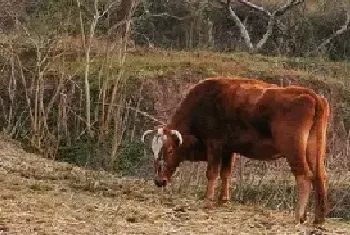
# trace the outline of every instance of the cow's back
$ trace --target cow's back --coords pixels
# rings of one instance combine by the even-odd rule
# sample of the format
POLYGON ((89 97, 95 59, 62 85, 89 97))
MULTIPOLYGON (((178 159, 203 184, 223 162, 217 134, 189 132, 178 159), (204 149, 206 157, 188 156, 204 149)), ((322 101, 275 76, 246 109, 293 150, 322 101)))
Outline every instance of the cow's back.
POLYGON ((222 133, 227 133, 227 126, 231 123, 237 125, 235 122, 242 118, 240 115, 244 115, 251 112, 254 105, 264 92, 268 88, 276 87, 276 85, 268 84, 258 80, 247 79, 208 78, 195 85, 181 103, 172 120, 172 124, 177 127, 181 127, 182 132, 194 134, 198 138, 223 138, 222 133))

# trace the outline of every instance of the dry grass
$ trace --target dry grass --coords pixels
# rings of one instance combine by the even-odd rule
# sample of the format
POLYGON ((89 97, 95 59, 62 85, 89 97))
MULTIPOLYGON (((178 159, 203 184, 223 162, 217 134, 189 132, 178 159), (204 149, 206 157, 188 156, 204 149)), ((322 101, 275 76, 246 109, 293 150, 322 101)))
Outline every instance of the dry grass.
POLYGON ((162 191, 154 187, 151 181, 136 179, 121 179, 102 171, 92 171, 72 166, 66 163, 54 162, 24 151, 17 145, 8 141, 0 140, 0 169, 1 188, 0 195, 0 224, 3 230, 0 234, 136 234, 348 234, 350 230, 350 224, 329 218, 323 231, 319 231, 308 225, 296 227, 291 224, 292 220, 292 214, 265 209, 259 206, 246 206, 233 203, 228 205, 218 206, 209 211, 203 209, 203 201, 199 199, 197 194, 189 194, 188 191, 178 192, 170 189, 162 191))

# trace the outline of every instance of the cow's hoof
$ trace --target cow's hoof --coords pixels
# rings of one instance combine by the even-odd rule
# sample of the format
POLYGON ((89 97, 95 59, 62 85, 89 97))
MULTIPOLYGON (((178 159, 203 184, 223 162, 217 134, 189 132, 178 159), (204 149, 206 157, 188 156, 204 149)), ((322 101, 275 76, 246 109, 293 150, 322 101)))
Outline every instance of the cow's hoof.
POLYGON ((220 196, 219 199, 219 201, 226 202, 230 201, 230 197, 228 196, 220 196))
POLYGON ((294 221, 295 225, 299 224, 301 225, 306 223, 307 221, 307 213, 305 212, 304 214, 300 216, 296 216, 294 221))
POLYGON ((307 215, 305 214, 304 213, 303 217, 301 217, 299 221, 301 225, 302 224, 303 224, 307 222, 307 215))
POLYGON ((226 198, 222 199, 222 198, 218 200, 218 205, 223 206, 230 205, 230 200, 229 200, 226 198))
POLYGON ((324 224, 325 220, 323 219, 315 219, 313 222, 313 227, 314 227, 321 230, 325 230, 325 228, 324 224))
POLYGON ((214 205, 214 204, 213 200, 206 199, 204 202, 204 209, 211 210, 213 209, 214 205))
POLYGON ((305 221, 299 218, 297 219, 295 219, 294 222, 294 226, 295 228, 299 228, 303 226, 304 224, 305 226, 305 221))

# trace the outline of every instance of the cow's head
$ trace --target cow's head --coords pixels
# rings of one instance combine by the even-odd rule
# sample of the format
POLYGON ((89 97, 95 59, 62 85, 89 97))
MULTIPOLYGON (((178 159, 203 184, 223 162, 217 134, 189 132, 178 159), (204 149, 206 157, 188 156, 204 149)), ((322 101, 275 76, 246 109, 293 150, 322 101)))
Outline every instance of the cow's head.
POLYGON ((155 184, 159 187, 165 187, 170 180, 172 175, 180 163, 184 158, 184 156, 182 147, 186 146, 187 144, 184 143, 189 136, 184 136, 177 130, 170 129, 166 127, 160 127, 153 130, 149 130, 145 131, 142 137, 143 144, 147 135, 153 134, 152 142, 151 144, 153 155, 153 161, 155 178, 154 179, 155 184))

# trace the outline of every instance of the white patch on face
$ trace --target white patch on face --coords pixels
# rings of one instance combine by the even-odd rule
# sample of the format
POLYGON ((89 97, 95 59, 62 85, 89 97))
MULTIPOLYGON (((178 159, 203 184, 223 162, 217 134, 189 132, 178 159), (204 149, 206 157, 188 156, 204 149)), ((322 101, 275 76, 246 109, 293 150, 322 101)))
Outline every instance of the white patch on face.
POLYGON ((163 135, 163 128, 159 128, 158 131, 158 135, 163 135))
POLYGON ((160 151, 163 146, 163 140, 162 136, 159 136, 157 135, 153 137, 152 144, 152 149, 154 156, 155 161, 158 157, 160 151))

